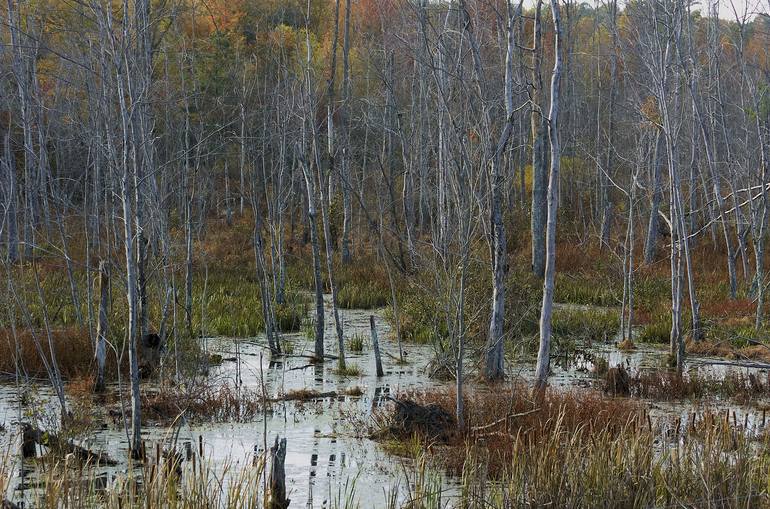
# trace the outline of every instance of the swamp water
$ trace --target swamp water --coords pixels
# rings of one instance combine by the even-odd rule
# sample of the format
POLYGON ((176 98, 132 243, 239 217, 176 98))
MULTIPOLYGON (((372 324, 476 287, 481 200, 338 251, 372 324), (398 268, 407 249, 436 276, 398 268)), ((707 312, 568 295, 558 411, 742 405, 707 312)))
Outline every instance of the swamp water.
MULTIPOLYGON (((176 442, 180 448, 197 451, 199 446, 215 471, 250 469, 254 459, 278 435, 287 439, 286 470, 287 488, 292 507, 314 508, 341 507, 351 493, 361 508, 384 507, 389 496, 403 500, 411 488, 408 479, 409 461, 389 454, 378 444, 366 437, 372 414, 387 403, 388 396, 406 391, 450 386, 452 382, 439 382, 428 377, 425 367, 434 357, 433 346, 404 344, 405 363, 398 362, 398 347, 381 312, 365 310, 340 310, 346 339, 355 336, 365 337, 363 353, 346 352, 347 365, 360 369, 360 375, 342 376, 336 373, 336 360, 330 359, 324 364, 310 364, 308 357, 313 352, 313 342, 302 333, 282 334, 282 341, 292 344, 292 354, 272 363, 263 338, 240 339, 210 338, 206 340, 208 350, 223 357, 222 365, 211 369, 210 378, 234 386, 239 375, 244 389, 264 391, 269 398, 280 400, 283 395, 306 390, 338 395, 307 401, 276 401, 269 412, 248 422, 182 425, 176 442), (369 315, 375 316, 385 372, 381 379, 374 375, 374 356, 370 338, 369 315), (345 396, 353 388, 360 389, 360 396, 345 396)), ((593 358, 603 357, 611 367, 620 364, 634 370, 659 368, 665 360, 666 350, 643 345, 630 352, 619 351, 613 344, 594 343, 575 355, 552 361, 551 385, 564 388, 591 386, 596 380, 591 374, 593 358)), ((15 502, 23 496, 30 501, 30 490, 21 491, 20 469, 16 457, 18 442, 15 423, 19 420, 19 397, 14 385, 0 385, 0 461, 15 461, 9 494, 15 502)), ((128 440, 122 428, 110 424, 81 443, 90 450, 103 451, 120 463, 117 467, 103 467, 95 470, 107 485, 126 473, 128 440)), ((651 404, 650 417, 660 421, 686 420, 696 408, 689 402, 658 402, 651 404)), ((708 359, 691 358, 688 365, 699 375, 722 375, 736 370, 757 373, 767 380, 767 370, 757 367, 711 364, 708 359)), ((716 401, 708 404, 713 411, 735 411, 733 418, 759 428, 762 412, 753 407, 742 407, 716 401)), ((151 456, 157 443, 169 443, 169 428, 147 426, 142 430, 151 456)), ((325 323, 326 353, 333 355, 337 352, 333 318, 328 304, 325 323)), ((530 380, 534 373, 534 362, 516 362, 508 367, 510 377, 530 380)), ((49 407, 51 416, 56 414, 51 392, 42 380, 36 389, 38 406, 49 407)), ((37 472, 28 469, 24 486, 34 488, 37 472)), ((452 497, 454 479, 443 478, 447 498, 452 497)))

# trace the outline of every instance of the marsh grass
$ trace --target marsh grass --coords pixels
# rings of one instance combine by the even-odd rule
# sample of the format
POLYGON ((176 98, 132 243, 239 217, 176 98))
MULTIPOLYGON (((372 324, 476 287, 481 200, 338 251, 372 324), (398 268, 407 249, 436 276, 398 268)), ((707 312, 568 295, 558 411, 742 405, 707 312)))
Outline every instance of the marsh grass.
POLYGON ((669 343, 671 330, 671 319, 670 315, 658 315, 646 325, 641 330, 637 338, 637 341, 642 343, 663 344, 669 343))
POLYGON ((166 425, 174 421, 182 413, 189 422, 239 422, 252 420, 265 410, 265 406, 269 404, 260 392, 251 388, 237 388, 229 384, 206 383, 205 380, 190 387, 166 387, 159 389, 144 389, 141 394, 142 406, 142 419, 151 422, 166 425))
POLYGON ((610 309, 574 309, 562 308, 555 310, 552 321, 553 333, 561 338, 576 341, 594 342, 610 340, 619 332, 619 311, 610 309))
POLYGON ((361 376, 362 372, 360 367, 356 364, 346 363, 344 368, 339 366, 335 367, 332 371, 336 374, 343 377, 357 377, 361 376))
POLYGON ((678 376, 675 371, 665 370, 642 370, 629 376, 629 388, 632 396, 660 401, 689 399, 694 400, 703 400, 716 397, 731 398, 743 404, 770 396, 770 378, 766 375, 751 373, 736 372, 732 371, 723 376, 699 376, 692 374, 678 376))
POLYGON ((390 297, 389 290, 373 286, 349 283, 340 288, 338 294, 338 304, 341 309, 368 309, 381 308, 388 304, 390 297))
MULTIPOLYGON (((39 329, 34 331, 26 330, 17 330, 15 338, 10 329, 2 329, 0 333, 0 372, 11 376, 16 372, 17 350, 21 372, 36 377, 46 376, 46 370, 33 338, 33 333, 36 338, 46 359, 50 359, 50 351, 47 331, 39 329)), ((77 326, 71 326, 50 330, 51 341, 56 359, 63 377, 67 378, 86 377, 94 370, 93 349, 88 330, 77 326)), ((108 372, 114 372, 116 365, 115 355, 108 355, 108 372)))
POLYGON ((706 429, 699 437, 656 446, 657 435, 631 422, 618 429, 611 427, 596 428, 582 427, 575 429, 558 420, 539 441, 516 440, 512 455, 515 459, 497 477, 500 482, 490 483, 490 471, 486 468, 492 450, 476 446, 467 453, 468 459, 462 470, 463 498, 458 507, 470 508, 537 507, 595 507, 600 500, 602 507, 622 508, 674 507, 766 507, 768 503, 767 478, 770 471, 770 456, 765 452, 766 438, 757 444, 741 431, 718 425, 706 429))
MULTIPOLYGON (((386 450, 416 459, 411 481, 416 485, 425 478, 440 479, 438 472, 447 469, 459 479, 458 493, 447 506, 468 509, 526 507, 595 507, 600 500, 602 507, 624 508, 675 507, 767 507, 769 503, 767 478, 770 473, 769 435, 753 433, 723 417, 706 412, 688 423, 676 423, 666 432, 653 425, 644 407, 627 399, 604 398, 596 395, 547 392, 539 403, 514 394, 505 399, 499 392, 494 396, 473 395, 466 400, 466 431, 457 433, 445 443, 427 442, 417 435, 397 442, 389 438, 385 443, 386 450), (538 411, 517 416, 526 407, 536 407, 538 411)), ((438 509, 437 494, 443 493, 440 482, 429 495, 410 507, 438 509)), ((432 402, 452 409, 451 393, 423 394, 423 403, 432 402)))
POLYGON ((618 306, 620 301, 619 293, 614 287, 611 280, 600 275, 594 274, 585 274, 579 273, 574 275, 568 274, 559 274, 555 287, 555 294, 554 298, 558 302, 585 305, 589 305, 605 307, 618 306))
POLYGON ((75 468, 63 461, 47 469, 40 480, 41 488, 33 493, 31 507, 129 509, 133 508, 154 509, 167 508, 178 509, 198 509, 202 508, 223 509, 261 509, 267 507, 267 498, 263 486, 265 461, 261 456, 251 467, 231 461, 215 466, 210 461, 198 459, 183 463, 179 454, 169 454, 138 467, 132 466, 121 472, 112 481, 88 466, 75 468))
POLYGON ((367 343, 367 339, 363 335, 359 334, 355 334, 348 339, 347 346, 350 352, 359 353, 363 352, 365 344, 367 343))
MULTIPOLYGON (((204 330, 211 335, 231 337, 253 337, 263 332, 265 327, 258 283, 250 278, 230 275, 224 273, 211 276, 207 284, 205 307, 205 322, 201 324, 200 317, 196 315, 194 326, 196 330, 204 330)), ((306 311, 306 304, 297 293, 289 293, 286 304, 276 304, 274 308, 278 328, 283 332, 294 332, 300 330, 306 311)), ((200 299, 204 294, 201 282, 194 301, 194 310, 202 309, 200 299)))
MULTIPOLYGON (((539 402, 530 398, 530 389, 523 385, 502 386, 491 392, 479 390, 467 393, 464 398, 464 430, 453 429, 445 431, 446 443, 436 445, 436 457, 443 467, 456 474, 462 473, 468 446, 482 443, 489 452, 487 459, 487 468, 491 476, 497 477, 514 458, 516 443, 520 441, 530 441, 536 443, 552 432, 556 424, 570 430, 576 430, 583 427, 594 429, 612 428, 619 429, 628 422, 642 419, 644 407, 638 402, 630 399, 608 398, 594 391, 566 392, 548 390, 539 396, 539 402)), ((455 396, 452 390, 434 390, 429 392, 414 392, 402 394, 399 398, 408 398, 422 405, 437 405, 450 415, 455 414, 455 396)), ((396 438, 400 435, 391 435, 394 423, 393 414, 383 413, 375 415, 375 436, 396 438)), ((421 437, 425 446, 430 437, 421 437)))

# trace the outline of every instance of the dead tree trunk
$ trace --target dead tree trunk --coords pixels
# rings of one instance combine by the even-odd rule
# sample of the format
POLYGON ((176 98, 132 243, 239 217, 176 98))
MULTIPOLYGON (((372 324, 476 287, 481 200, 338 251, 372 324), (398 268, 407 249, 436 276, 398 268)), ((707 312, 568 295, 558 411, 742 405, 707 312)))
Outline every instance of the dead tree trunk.
POLYGON ((560 161, 560 149, 558 127, 560 100, 560 81, 562 61, 561 50, 561 28, 560 9, 558 0, 550 0, 554 29, 554 64, 551 82, 551 101, 549 117, 549 137, 551 153, 551 160, 548 190, 548 210, 546 236, 546 259, 543 297, 540 320, 540 339, 536 369, 535 380, 536 387, 540 389, 545 387, 549 373, 550 365, 550 346, 552 326, 552 316, 555 273, 556 237, 556 228, 558 204, 560 161))
POLYGON ((286 443, 286 438, 280 439, 276 436, 274 445, 270 448, 270 456, 271 456, 269 477, 268 482, 268 494, 267 509, 287 509, 291 501, 287 497, 285 471, 286 443))
POLYGON ((382 364, 378 337, 376 329, 374 316, 370 314, 370 323, 371 335, 373 346, 374 353, 375 357, 376 377, 383 377, 384 373, 382 364))
POLYGON ((109 299, 110 295, 109 286, 110 273, 109 268, 109 263, 105 260, 101 260, 99 263, 98 285, 99 289, 99 309, 98 316, 97 335, 95 349, 95 358, 97 366, 97 373, 94 388, 95 392, 102 392, 105 387, 104 375, 106 360, 107 337, 109 328, 108 317, 109 299))
POLYGON ((546 145, 547 129, 547 120, 544 115, 542 102, 543 86, 541 73, 542 55, 542 24, 541 20, 542 0, 538 0, 536 9, 533 35, 532 66, 532 107, 531 116, 532 138, 532 197, 531 220, 532 264, 533 273, 538 277, 544 277, 546 258, 546 245, 547 197, 548 176, 546 171, 547 157, 546 145))

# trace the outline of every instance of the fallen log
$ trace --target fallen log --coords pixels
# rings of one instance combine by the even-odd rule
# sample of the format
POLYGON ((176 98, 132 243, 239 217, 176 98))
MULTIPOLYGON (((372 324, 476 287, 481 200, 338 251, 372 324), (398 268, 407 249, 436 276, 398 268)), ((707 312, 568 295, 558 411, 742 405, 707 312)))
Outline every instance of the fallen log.
POLYGON ((68 440, 64 439, 53 433, 40 430, 28 423, 22 423, 22 454, 24 458, 36 457, 35 444, 47 447, 65 454, 71 454, 80 461, 96 465, 108 465, 113 466, 118 464, 116 460, 111 459, 106 453, 99 452, 95 452, 75 444, 68 440))
POLYGON ((318 399, 331 398, 337 397, 338 395, 337 391, 320 392, 313 390, 296 390, 298 391, 293 391, 286 394, 282 397, 268 399, 269 402, 296 401, 306 401, 318 399))
POLYGON ((770 364, 766 363, 754 362, 732 361, 720 360, 692 359, 687 362, 691 365, 716 365, 731 366, 743 368, 764 369, 770 369, 770 364))

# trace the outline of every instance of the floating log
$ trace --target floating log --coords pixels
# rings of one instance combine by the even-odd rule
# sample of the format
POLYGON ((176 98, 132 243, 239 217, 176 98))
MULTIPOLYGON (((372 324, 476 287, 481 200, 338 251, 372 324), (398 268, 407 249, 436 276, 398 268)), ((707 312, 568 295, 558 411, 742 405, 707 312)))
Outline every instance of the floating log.
POLYGON ((305 401, 328 398, 333 398, 338 396, 337 391, 320 392, 313 390, 296 390, 298 391, 293 391, 286 394, 282 397, 268 399, 269 402, 294 401, 305 401))

